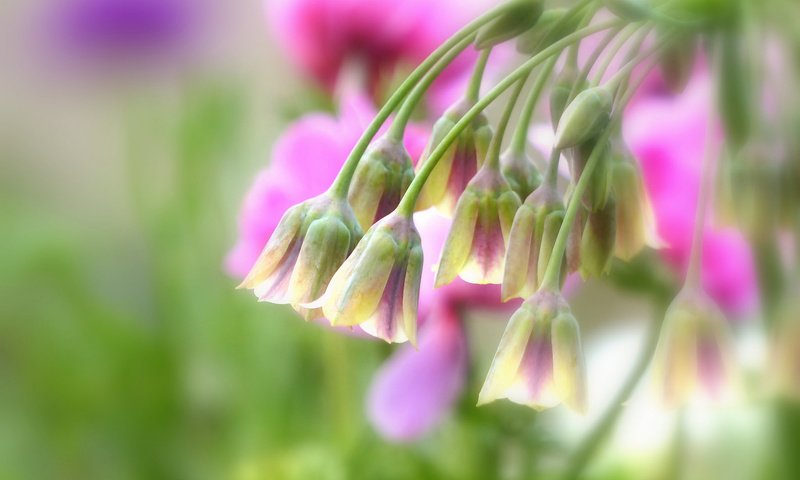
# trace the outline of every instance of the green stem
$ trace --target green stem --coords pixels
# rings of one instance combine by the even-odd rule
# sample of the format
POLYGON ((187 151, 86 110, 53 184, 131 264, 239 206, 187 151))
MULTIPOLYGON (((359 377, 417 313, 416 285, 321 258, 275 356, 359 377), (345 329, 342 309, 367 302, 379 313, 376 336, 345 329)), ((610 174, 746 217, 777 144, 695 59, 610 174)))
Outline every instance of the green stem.
MULTIPOLYGON (((598 139, 594 149, 590 155, 570 198, 562 225, 559 231, 541 284, 543 289, 559 290, 560 269, 570 230, 574 222, 584 192, 587 187, 596 165, 599 161, 604 148, 602 148, 616 127, 616 123, 621 121, 625 107, 646 77, 648 72, 655 64, 646 68, 644 73, 632 88, 628 90, 618 103, 613 116, 608 126, 598 139)), ((627 77, 620 77, 619 82, 627 81, 627 77)))
POLYGON ((542 68, 521 112, 514 134, 512 141, 512 150, 518 154, 524 154, 527 143, 528 128, 532 119, 535 108, 557 60, 558 56, 553 56, 542 68))
POLYGON ((512 91, 502 116, 497 126, 497 130, 491 140, 487 153, 487 157, 484 164, 489 168, 495 169, 499 168, 499 159, 501 147, 509 121, 528 76, 525 76, 517 80, 516 86, 512 91))
POLYGON ((572 101, 579 92, 578 90, 588 77, 590 71, 599 58, 602 53, 619 33, 623 28, 617 28, 610 30, 599 43, 583 66, 574 83, 567 98, 567 104, 572 101))
POLYGON ((364 132, 351 152, 329 190, 332 195, 338 198, 345 199, 347 195, 350 183, 360 160, 372 139, 389 116, 428 70, 434 66, 445 54, 466 38, 470 37, 485 24, 503 14, 515 6, 516 2, 511 1, 498 6, 473 21, 463 28, 440 46, 408 76, 390 97, 364 132))
POLYGON ((595 73, 594 78, 594 84, 602 83, 602 79, 614 58, 618 55, 619 52, 633 35, 639 32, 639 37, 635 40, 634 45, 630 51, 633 52, 639 50, 644 40, 650 31, 650 27, 642 29, 640 25, 636 25, 632 24, 627 27, 628 31, 621 33, 616 44, 608 51, 603 61, 595 73))
POLYGON ((625 403, 641 380, 649 365, 656 349, 664 316, 669 303, 667 302, 658 309, 659 313, 651 324, 645 338, 645 342, 634 365, 617 394, 598 420, 571 455, 567 463, 568 469, 563 480, 571 480, 579 478, 581 474, 607 438, 624 409, 625 403))
POLYGON ((472 43, 474 37, 467 37, 452 49, 431 68, 414 88, 402 104, 388 132, 389 137, 398 142, 402 142, 406 127, 418 104, 422 99, 429 88, 442 72, 459 55, 472 43))
POLYGON ((559 162, 560 162, 561 151, 556 149, 552 149, 550 158, 547 166, 547 170, 545 176, 545 184, 550 187, 555 189, 557 187, 559 162))
POLYGON ((465 95, 467 99, 474 103, 480 98, 480 90, 486 66, 491 52, 491 48, 487 48, 482 50, 476 64, 465 95))
POLYGON ((501 81, 471 108, 463 116, 436 147, 418 173, 401 200, 396 211, 400 214, 408 216, 412 214, 418 197, 432 170, 450 146, 467 126, 479 114, 500 95, 522 77, 526 75, 534 68, 553 55, 560 52, 567 46, 589 35, 611 28, 620 24, 620 20, 615 19, 584 28, 573 33, 552 44, 524 63, 501 81))

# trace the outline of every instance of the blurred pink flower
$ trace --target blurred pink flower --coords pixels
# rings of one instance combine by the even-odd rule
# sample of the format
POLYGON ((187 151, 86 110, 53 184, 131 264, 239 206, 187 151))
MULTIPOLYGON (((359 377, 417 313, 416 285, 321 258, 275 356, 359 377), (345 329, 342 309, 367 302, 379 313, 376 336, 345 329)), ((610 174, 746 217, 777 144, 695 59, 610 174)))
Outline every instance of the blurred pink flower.
MULTIPOLYGON (((642 165, 645 182, 656 214, 658 233, 667 246, 662 252, 665 259, 683 274, 687 270, 690 253, 702 164, 706 144, 709 111, 713 97, 710 77, 700 67, 683 93, 677 96, 667 95, 664 90, 655 89, 656 95, 641 95, 627 109, 625 119, 625 137, 631 149, 642 165)), ((757 304, 757 290, 755 268, 750 248, 739 231, 728 228, 724 229, 706 226, 704 234, 703 263, 703 281, 705 289, 727 313, 735 315, 747 313, 757 304)))
MULTIPOLYGON (((356 66, 366 75, 366 85, 360 85, 374 92, 378 86, 390 79, 398 67, 412 67, 418 65, 436 48, 460 28, 491 4, 488 0, 266 0, 268 16, 282 47, 292 61, 328 89, 333 89, 340 80, 343 68, 356 66)), ((445 89, 447 98, 437 100, 438 105, 455 101, 449 94, 448 83, 463 79, 464 72, 470 70, 476 52, 470 50, 461 56, 441 75, 432 88, 434 99, 438 90, 445 89)))

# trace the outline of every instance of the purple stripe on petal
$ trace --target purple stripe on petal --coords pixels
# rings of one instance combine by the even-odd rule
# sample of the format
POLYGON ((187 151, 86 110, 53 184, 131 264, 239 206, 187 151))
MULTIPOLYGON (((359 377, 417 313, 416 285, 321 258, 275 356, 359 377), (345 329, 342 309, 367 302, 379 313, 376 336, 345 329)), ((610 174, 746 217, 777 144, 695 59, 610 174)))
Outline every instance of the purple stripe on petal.
POLYGON ((288 292, 291 276, 302 246, 302 243, 299 236, 295 236, 289 249, 271 275, 254 288, 254 292, 260 301, 266 301, 274 303, 289 303, 288 296, 288 292))
POLYGON ((537 402, 544 400, 547 390, 551 386, 553 377, 553 352, 552 345, 549 338, 537 338, 531 340, 526 349, 521 366, 521 371, 523 376, 532 401, 537 402))
POLYGON ((397 329, 402 318, 403 287, 405 276, 405 265, 394 267, 388 280, 378 307, 376 329, 377 336, 387 341, 392 341, 397 333, 397 329))

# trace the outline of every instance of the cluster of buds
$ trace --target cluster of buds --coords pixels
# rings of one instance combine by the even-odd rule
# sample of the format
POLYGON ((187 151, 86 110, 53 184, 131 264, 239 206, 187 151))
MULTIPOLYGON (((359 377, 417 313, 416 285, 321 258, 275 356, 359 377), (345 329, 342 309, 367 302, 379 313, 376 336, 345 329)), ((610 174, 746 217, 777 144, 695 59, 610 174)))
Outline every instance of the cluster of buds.
MULTIPOLYGON (((614 257, 627 262, 648 245, 654 246, 653 217, 638 166, 621 138, 620 115, 638 85, 631 82, 635 68, 655 55, 674 75, 667 80, 675 89, 684 86, 691 57, 680 52, 694 43, 694 33, 676 29, 644 50, 642 40, 629 48, 627 62, 605 83, 588 79, 592 64, 578 68, 577 43, 591 34, 607 30, 619 33, 626 22, 656 22, 667 14, 626 0, 604 2, 616 17, 604 23, 589 21, 600 7, 590 0, 570 9, 544 9, 541 0, 512 0, 471 23, 418 68, 388 101, 349 158, 330 192, 289 210, 242 286, 253 289, 260 300, 291 304, 308 318, 325 317, 334 325, 357 327, 388 342, 415 342, 423 254, 412 212, 434 207, 454 219, 438 263, 435 284, 439 287, 460 278, 473 284, 502 284, 502 299, 528 298, 509 321, 480 395, 480 405, 503 397, 538 409, 561 403, 582 412, 587 406, 586 377, 578 323, 559 290, 568 272, 579 271, 584 278, 608 274, 614 257), (531 58, 479 99, 468 93, 434 124, 431 138, 415 170, 397 131, 370 142, 371 136, 402 102, 405 115, 412 110, 427 82, 448 65, 445 60, 460 44, 472 44, 486 54, 496 44, 517 37, 518 50, 531 58), (550 82, 550 113, 555 133, 548 172, 542 176, 524 148, 511 148, 499 156, 505 129, 525 81, 534 69, 546 62, 539 79, 542 86, 550 82), (495 132, 482 111, 504 91, 517 85, 495 132), (571 179, 566 188, 558 183, 558 165, 562 155, 568 160, 571 179), (549 75, 559 56, 571 47, 574 51, 552 83, 549 75)), ((710 300, 695 290, 685 288, 668 311, 658 352, 662 393, 668 404, 682 404, 698 384, 711 396, 721 396, 721 381, 730 369, 724 319, 710 300)), ((527 135, 530 119, 523 116, 516 128, 527 135)), ((540 92, 535 88, 529 100, 532 112, 540 92)), ((474 76, 479 82, 484 66, 477 66, 474 76)))

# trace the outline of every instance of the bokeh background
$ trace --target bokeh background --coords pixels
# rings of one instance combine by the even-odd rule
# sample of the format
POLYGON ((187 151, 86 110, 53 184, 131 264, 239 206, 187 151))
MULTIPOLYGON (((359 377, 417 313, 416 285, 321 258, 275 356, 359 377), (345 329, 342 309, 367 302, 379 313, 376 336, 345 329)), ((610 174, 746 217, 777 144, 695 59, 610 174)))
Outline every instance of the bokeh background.
MULTIPOLYGON (((335 334, 322 327, 303 323, 287 308, 257 302, 223 271, 223 258, 235 241, 237 211, 254 175, 267 164, 272 143, 289 120, 308 110, 330 108, 323 94, 298 74, 271 37, 261 0, 183 2, 188 10, 160 19, 143 19, 144 28, 161 32, 149 43, 95 49, 91 40, 106 33, 83 30, 65 7, 71 2, 48 0, 7 0, 0 4, 0 441, 0 479, 455 479, 530 478, 534 469, 545 478, 555 478, 576 443, 598 415, 583 418, 558 410, 540 414, 506 403, 475 409, 475 397, 506 317, 467 324, 475 334, 473 376, 466 394, 442 425, 416 442, 404 444, 383 440, 366 420, 364 397, 374 372, 393 350, 382 343, 335 334)), ((682 416, 632 407, 588 475, 592 478, 674 478, 685 464, 687 478, 797 478, 797 415, 776 416, 772 403, 682 416)), ((592 282, 572 300, 577 318, 591 318, 585 325, 590 374, 599 404, 609 401, 635 361, 657 307, 639 294, 592 282)))

